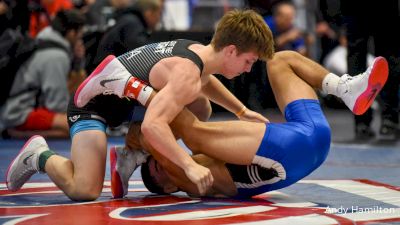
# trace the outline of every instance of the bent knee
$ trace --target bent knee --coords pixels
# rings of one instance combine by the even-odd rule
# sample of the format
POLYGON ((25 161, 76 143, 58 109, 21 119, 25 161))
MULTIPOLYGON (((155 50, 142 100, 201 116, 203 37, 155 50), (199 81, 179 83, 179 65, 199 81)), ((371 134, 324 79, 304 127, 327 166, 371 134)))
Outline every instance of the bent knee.
POLYGON ((95 188, 91 189, 91 188, 82 187, 84 188, 79 188, 77 189, 73 192, 69 194, 67 194, 70 199, 74 201, 93 201, 97 199, 100 195, 101 193, 101 189, 95 188))
POLYGON ((273 58, 273 60, 276 56, 277 59, 285 60, 299 57, 300 55, 301 57, 301 54, 295 51, 287 50, 283 51, 280 51, 276 53, 275 54, 273 58))
POLYGON ((97 199, 100 195, 102 191, 103 187, 103 180, 98 180, 96 181, 92 180, 88 181, 90 180, 83 181, 79 179, 69 183, 64 189, 65 194, 72 200, 77 201, 92 201, 97 199))
POLYGON ((290 65, 287 63, 294 59, 301 56, 298 52, 286 50, 287 51, 280 51, 275 53, 273 58, 270 61, 269 59, 267 65, 269 69, 272 67, 282 66, 285 65, 290 65))

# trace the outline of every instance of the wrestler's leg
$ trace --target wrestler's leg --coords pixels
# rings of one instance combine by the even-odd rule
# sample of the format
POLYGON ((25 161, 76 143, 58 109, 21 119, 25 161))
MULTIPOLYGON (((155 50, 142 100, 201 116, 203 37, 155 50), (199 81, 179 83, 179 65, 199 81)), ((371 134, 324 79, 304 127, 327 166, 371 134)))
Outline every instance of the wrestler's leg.
MULTIPOLYGON (((186 145, 195 153, 203 153, 211 157, 233 164, 251 164, 254 156, 258 149, 264 135, 266 127, 266 124, 242 121, 200 122, 189 110, 184 109, 175 119, 170 125, 175 134, 181 137, 186 145)), ((268 69, 271 74, 269 78, 280 109, 283 111, 287 104, 295 100, 303 98, 310 99, 318 99, 312 87, 297 76, 291 67, 282 67, 278 66, 284 58, 276 57, 270 61, 268 69)))
MULTIPOLYGON (((195 153, 203 153, 211 157, 231 163, 236 164, 250 164, 254 156, 258 149, 265 132, 265 124, 241 121, 201 122, 189 111, 186 109, 180 113, 170 125, 172 130, 183 139, 184 143, 195 153)), ((303 98, 310 99, 318 99, 312 87, 298 77, 292 67, 286 66, 281 66, 286 58, 282 57, 274 57, 268 64, 268 69, 271 74, 269 78, 280 109, 283 110, 287 104, 295 100, 303 98)))
POLYGON ((94 200, 99 197, 102 190, 104 178, 107 147, 106 136, 103 131, 95 130, 90 130, 88 131, 82 131, 73 136, 71 150, 71 160, 58 155, 51 156, 47 161, 45 167, 45 171, 51 179, 67 196, 73 200, 94 200))
POLYGON ((312 87, 321 90, 322 83, 324 79, 330 72, 323 67, 319 64, 304 56, 294 51, 280 51, 275 53, 273 58, 267 62, 268 74, 271 73, 279 72, 280 75, 284 73, 280 71, 290 71, 294 75, 299 77, 307 83, 312 87))
POLYGON ((281 69, 290 68, 295 75, 299 77, 311 86, 320 90, 327 94, 334 95, 342 99, 345 104, 354 114, 359 115, 363 114, 371 105, 378 94, 387 81, 388 73, 388 64, 385 58, 381 57, 377 57, 366 71, 356 76, 351 76, 347 74, 341 75, 340 77, 328 71, 320 65, 294 51, 284 51, 276 53, 271 61, 275 61, 280 62, 271 64, 269 60, 267 64, 269 74, 271 71, 275 71, 280 74, 281 69), (273 69, 272 67, 278 67, 273 69))
POLYGON ((285 52, 288 54, 276 54, 267 64, 268 78, 270 83, 276 100, 282 113, 289 103, 299 99, 317 99, 317 95, 312 87, 317 87, 319 82, 321 82, 323 78, 322 74, 327 74, 325 69, 314 62, 304 57, 295 57, 297 53, 293 54, 290 52, 285 52), (285 60, 293 60, 293 63, 288 64, 285 60), (310 66, 302 66, 301 64, 306 65, 310 66), (312 75, 307 75, 308 73, 312 75))
MULTIPOLYGON (((250 164, 255 154, 259 147, 265 131, 265 124, 241 121, 232 121, 210 122, 204 123, 199 121, 188 112, 184 110, 175 119, 171 124, 171 128, 181 136, 185 144, 193 151, 203 153, 211 157, 235 164, 250 164)), ((317 96, 313 88, 299 77, 296 74, 291 67, 282 67, 278 66, 284 58, 278 57, 274 57, 268 64, 269 79, 278 103, 280 109, 283 112, 287 104, 298 99, 317 99, 317 96)))

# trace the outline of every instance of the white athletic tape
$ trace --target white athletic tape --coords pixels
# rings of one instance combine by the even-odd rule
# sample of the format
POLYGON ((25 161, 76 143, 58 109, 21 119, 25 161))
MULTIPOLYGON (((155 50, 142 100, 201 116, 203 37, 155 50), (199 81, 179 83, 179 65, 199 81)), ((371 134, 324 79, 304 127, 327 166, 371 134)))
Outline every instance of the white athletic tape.
POLYGON ((137 98, 137 101, 143 105, 144 106, 145 106, 147 102, 150 97, 152 92, 153 92, 153 88, 149 86, 145 86, 140 90, 139 95, 137 98))

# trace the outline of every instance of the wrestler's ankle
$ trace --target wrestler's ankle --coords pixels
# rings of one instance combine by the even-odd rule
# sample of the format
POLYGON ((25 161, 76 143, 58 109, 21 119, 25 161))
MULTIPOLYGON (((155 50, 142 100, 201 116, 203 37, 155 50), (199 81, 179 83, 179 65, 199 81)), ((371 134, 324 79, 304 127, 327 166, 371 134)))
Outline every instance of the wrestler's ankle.
POLYGON ((133 99, 137 100, 140 103, 145 106, 150 97, 152 92, 153 92, 153 88, 149 86, 145 82, 138 79, 139 78, 131 77, 128 81, 125 87, 123 96, 133 99))

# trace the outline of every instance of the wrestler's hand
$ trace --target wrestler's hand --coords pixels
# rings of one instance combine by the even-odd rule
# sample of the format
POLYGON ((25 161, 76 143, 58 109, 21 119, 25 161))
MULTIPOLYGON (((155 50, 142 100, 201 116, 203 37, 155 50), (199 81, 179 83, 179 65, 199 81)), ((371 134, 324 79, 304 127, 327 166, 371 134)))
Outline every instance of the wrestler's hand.
POLYGON ((263 116, 259 113, 251 110, 250 109, 246 109, 244 113, 242 115, 238 117, 240 120, 253 122, 257 122, 268 123, 269 121, 268 119, 263 116))
POLYGON ((201 196, 205 195, 206 191, 212 186, 213 182, 213 177, 210 170, 207 168, 200 165, 196 163, 193 163, 185 169, 185 173, 186 175, 197 187, 201 196))

